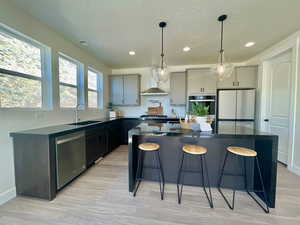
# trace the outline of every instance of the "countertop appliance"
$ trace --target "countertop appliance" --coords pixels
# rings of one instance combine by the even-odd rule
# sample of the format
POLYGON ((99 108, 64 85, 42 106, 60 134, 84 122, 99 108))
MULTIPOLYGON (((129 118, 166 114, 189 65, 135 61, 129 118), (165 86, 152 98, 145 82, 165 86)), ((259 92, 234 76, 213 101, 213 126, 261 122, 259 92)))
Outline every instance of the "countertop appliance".
POLYGON ((219 89, 217 92, 217 120, 220 121, 255 121, 255 103, 256 89, 219 89))
POLYGON ((216 104, 215 99, 216 101, 216 95, 211 95, 211 94, 209 95, 205 95, 189 96, 188 99, 188 112, 191 112, 192 110, 193 104, 197 102, 202 104, 207 107, 208 105, 209 107, 209 115, 213 117, 215 116, 216 112, 215 108, 216 104))
POLYGON ((77 132, 75 133, 69 134, 62 136, 56 138, 56 168, 57 174, 56 172, 57 184, 57 190, 61 189, 61 188, 73 179, 84 171, 86 167, 86 155, 85 132, 77 132))

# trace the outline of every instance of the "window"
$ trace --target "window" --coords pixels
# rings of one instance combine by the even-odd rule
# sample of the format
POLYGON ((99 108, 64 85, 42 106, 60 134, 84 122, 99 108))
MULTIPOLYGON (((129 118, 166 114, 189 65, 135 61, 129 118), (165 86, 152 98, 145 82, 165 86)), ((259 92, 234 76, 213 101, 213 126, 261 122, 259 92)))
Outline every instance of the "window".
POLYGON ((91 68, 89 68, 88 73, 88 107, 91 108, 101 108, 101 101, 100 97, 101 93, 101 88, 102 78, 99 72, 91 68))
POLYGON ((60 55, 59 58, 59 78, 60 88, 59 86, 60 92, 60 107, 65 108, 75 108, 77 104, 78 100, 78 81, 79 67, 79 63, 72 59, 66 56, 60 55))
POLYGON ((42 108, 42 84, 43 66, 45 47, 38 43, 25 37, 0 26, 0 107, 5 108, 42 108))

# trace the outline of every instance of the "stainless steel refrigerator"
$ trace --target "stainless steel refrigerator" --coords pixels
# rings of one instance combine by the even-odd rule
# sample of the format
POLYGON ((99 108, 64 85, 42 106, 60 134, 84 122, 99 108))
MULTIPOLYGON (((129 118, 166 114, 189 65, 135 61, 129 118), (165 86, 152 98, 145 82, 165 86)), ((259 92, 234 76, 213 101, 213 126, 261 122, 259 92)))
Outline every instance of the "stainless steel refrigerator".
POLYGON ((228 128, 233 127, 240 126, 249 128, 254 129, 255 121, 255 105, 256 89, 219 89, 217 92, 217 120, 220 125, 220 122, 223 126, 228 128))

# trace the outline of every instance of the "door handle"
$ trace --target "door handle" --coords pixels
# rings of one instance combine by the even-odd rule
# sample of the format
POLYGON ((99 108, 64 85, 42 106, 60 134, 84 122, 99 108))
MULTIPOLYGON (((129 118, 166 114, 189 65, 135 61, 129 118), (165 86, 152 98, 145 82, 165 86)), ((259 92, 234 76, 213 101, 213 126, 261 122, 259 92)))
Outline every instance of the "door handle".
POLYGON ((269 122, 269 119, 264 119, 264 122, 269 122))

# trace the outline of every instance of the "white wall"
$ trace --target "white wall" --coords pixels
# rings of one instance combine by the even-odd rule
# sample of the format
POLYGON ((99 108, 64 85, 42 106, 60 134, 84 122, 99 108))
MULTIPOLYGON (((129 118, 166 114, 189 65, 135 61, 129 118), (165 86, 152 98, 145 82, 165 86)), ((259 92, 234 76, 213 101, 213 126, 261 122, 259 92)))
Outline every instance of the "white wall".
POLYGON ((294 115, 292 119, 294 121, 294 125, 292 128, 294 135, 289 137, 292 141, 291 146, 292 146, 289 152, 288 169, 293 172, 300 176, 300 112, 300 70, 299 72, 300 64, 300 44, 300 30, 288 37, 282 41, 278 43, 246 62, 248 64, 259 64, 259 72, 258 99, 260 112, 259 119, 259 128, 266 131, 267 127, 263 121, 263 119, 268 117, 266 105, 268 104, 268 100, 267 96, 268 92, 268 81, 267 77, 268 69, 268 60, 279 55, 284 52, 291 50, 292 52, 292 76, 294 81, 292 85, 292 95, 291 99, 292 105, 292 111, 294 111, 294 115))
MULTIPOLYGON (((52 48, 52 70, 54 78, 54 86, 55 84, 54 95, 55 109, 52 111, 28 111, 0 109, 0 172, 0 204, 1 204, 15 196, 15 189, 12 140, 9 136, 9 132, 52 125, 72 122, 74 117, 74 110, 60 110, 57 105, 58 99, 58 52, 62 52, 67 55, 85 64, 85 66, 91 66, 104 74, 104 106, 107 106, 108 95, 107 74, 111 73, 110 69, 100 62, 92 55, 75 45, 53 30, 49 27, 41 23, 28 14, 12 5, 12 4, 5 0, 0 0, 0 22, 52 48)), ((79 112, 81 119, 99 118, 105 116, 106 112, 103 110, 99 111, 95 110, 87 110, 79 112)))

